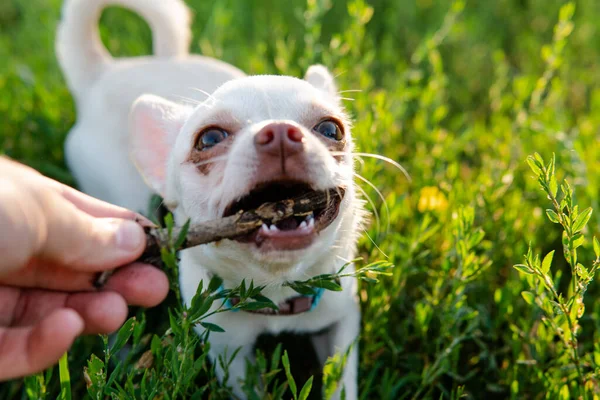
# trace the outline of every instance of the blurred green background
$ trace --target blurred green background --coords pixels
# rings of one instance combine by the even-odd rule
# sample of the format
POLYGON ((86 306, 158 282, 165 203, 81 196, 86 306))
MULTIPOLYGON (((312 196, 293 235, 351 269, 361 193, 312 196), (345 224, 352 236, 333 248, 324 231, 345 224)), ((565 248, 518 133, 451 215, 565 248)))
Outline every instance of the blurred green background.
MULTIPOLYGON (((310 63, 321 62, 334 71, 346 98, 345 104, 354 119, 359 151, 383 155, 401 163, 412 177, 412 182, 387 164, 366 157, 356 170, 383 193, 384 203, 370 185, 357 181, 372 198, 381 223, 372 222, 361 242, 360 254, 371 261, 388 257, 396 266, 393 276, 375 285, 361 285, 360 295, 363 311, 360 382, 362 398, 457 398, 461 393, 470 398, 596 398, 600 392, 597 379, 600 365, 598 283, 592 282, 585 298, 586 310, 579 321, 579 348, 585 379, 577 380, 568 350, 537 304, 528 304, 520 293, 529 289, 545 300, 543 290, 531 276, 521 276, 511 265, 521 263, 530 243, 536 254, 557 250, 552 268, 557 290, 568 297, 570 271, 562 255, 561 228, 546 219, 544 210, 551 207, 524 160, 536 151, 547 160, 555 153, 559 180, 569 179, 581 208, 590 206, 598 211, 600 98, 600 1, 581 0, 570 3, 556 0, 502 0, 492 1, 292 0, 188 0, 195 13, 193 51, 228 61, 250 74, 274 73, 301 76, 310 63)), ((75 184, 64 165, 62 143, 75 118, 73 102, 59 70, 54 53, 54 38, 62 1, 58 0, 1 0, 0 5, 0 138, 2 152, 68 184, 75 184)), ((110 7, 102 16, 100 28, 103 41, 115 57, 151 54, 151 33, 145 22, 129 11, 110 7)), ((599 231, 598 213, 592 215, 578 261, 589 267, 592 263, 591 236, 599 231)), ((70 362, 79 396, 86 392, 80 380, 81 364, 70 362)), ((21 396, 21 382, 16 382, 0 394, 21 396)))

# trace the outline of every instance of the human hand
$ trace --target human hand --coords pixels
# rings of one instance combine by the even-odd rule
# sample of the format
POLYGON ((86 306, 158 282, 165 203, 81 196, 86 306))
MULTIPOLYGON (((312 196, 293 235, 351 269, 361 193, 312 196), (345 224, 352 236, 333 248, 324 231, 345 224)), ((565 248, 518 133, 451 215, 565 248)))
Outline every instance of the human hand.
POLYGON ((34 373, 51 366, 70 347, 77 336, 83 334, 108 333, 120 328, 127 316, 127 304, 150 307, 158 304, 167 296, 168 280, 163 272, 149 265, 139 264, 128 265, 140 256, 145 246, 145 236, 140 223, 151 223, 136 213, 100 201, 43 176, 32 169, 0 157, 0 381, 34 373), (124 266, 117 270, 100 292, 94 288, 93 281, 98 272, 124 266))

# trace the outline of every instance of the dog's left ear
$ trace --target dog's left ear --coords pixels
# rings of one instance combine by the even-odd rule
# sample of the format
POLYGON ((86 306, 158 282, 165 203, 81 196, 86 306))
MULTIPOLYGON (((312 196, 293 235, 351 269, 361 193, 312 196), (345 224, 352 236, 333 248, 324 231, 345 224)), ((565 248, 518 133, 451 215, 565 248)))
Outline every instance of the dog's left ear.
POLYGON ((153 95, 142 95, 132 106, 129 124, 131 155, 134 163, 150 187, 163 197, 165 196, 165 188, 168 158, 177 136, 189 114, 189 108, 153 95))
POLYGON ((325 66, 321 65, 311 65, 308 69, 305 75, 304 79, 308 82, 313 86, 329 94, 334 97, 337 97, 337 87, 333 76, 325 66))

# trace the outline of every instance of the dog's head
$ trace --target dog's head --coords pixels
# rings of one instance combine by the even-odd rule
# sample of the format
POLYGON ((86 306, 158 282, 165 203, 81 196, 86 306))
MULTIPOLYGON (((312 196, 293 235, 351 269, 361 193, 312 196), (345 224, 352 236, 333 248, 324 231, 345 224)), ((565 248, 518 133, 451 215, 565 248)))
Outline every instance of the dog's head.
POLYGON ((341 105, 332 76, 323 66, 312 66, 303 80, 284 76, 253 76, 227 82, 196 108, 176 104, 154 96, 143 96, 133 106, 131 119, 132 151, 134 161, 150 185, 161 195, 180 223, 190 219, 193 224, 234 214, 238 211, 253 209, 264 203, 295 197, 310 191, 344 188, 344 199, 331 202, 329 206, 305 217, 292 217, 235 240, 228 240, 194 249, 202 256, 202 265, 227 279, 237 276, 261 282, 272 281, 274 276, 299 279, 306 276, 307 270, 332 253, 347 254, 354 245, 357 204, 353 185, 352 142, 350 123, 341 105))

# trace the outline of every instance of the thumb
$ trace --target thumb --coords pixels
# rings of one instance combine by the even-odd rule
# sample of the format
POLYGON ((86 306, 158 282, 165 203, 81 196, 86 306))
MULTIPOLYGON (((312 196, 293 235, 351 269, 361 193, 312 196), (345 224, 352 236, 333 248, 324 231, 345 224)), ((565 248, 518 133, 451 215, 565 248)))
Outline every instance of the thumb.
POLYGON ((114 268, 132 262, 141 255, 145 247, 145 234, 143 228, 136 222, 132 220, 115 218, 95 218, 77 208, 61 196, 55 196, 48 205, 46 215, 47 221, 46 230, 47 234, 45 242, 40 249, 38 257, 76 270, 96 271, 114 268))

